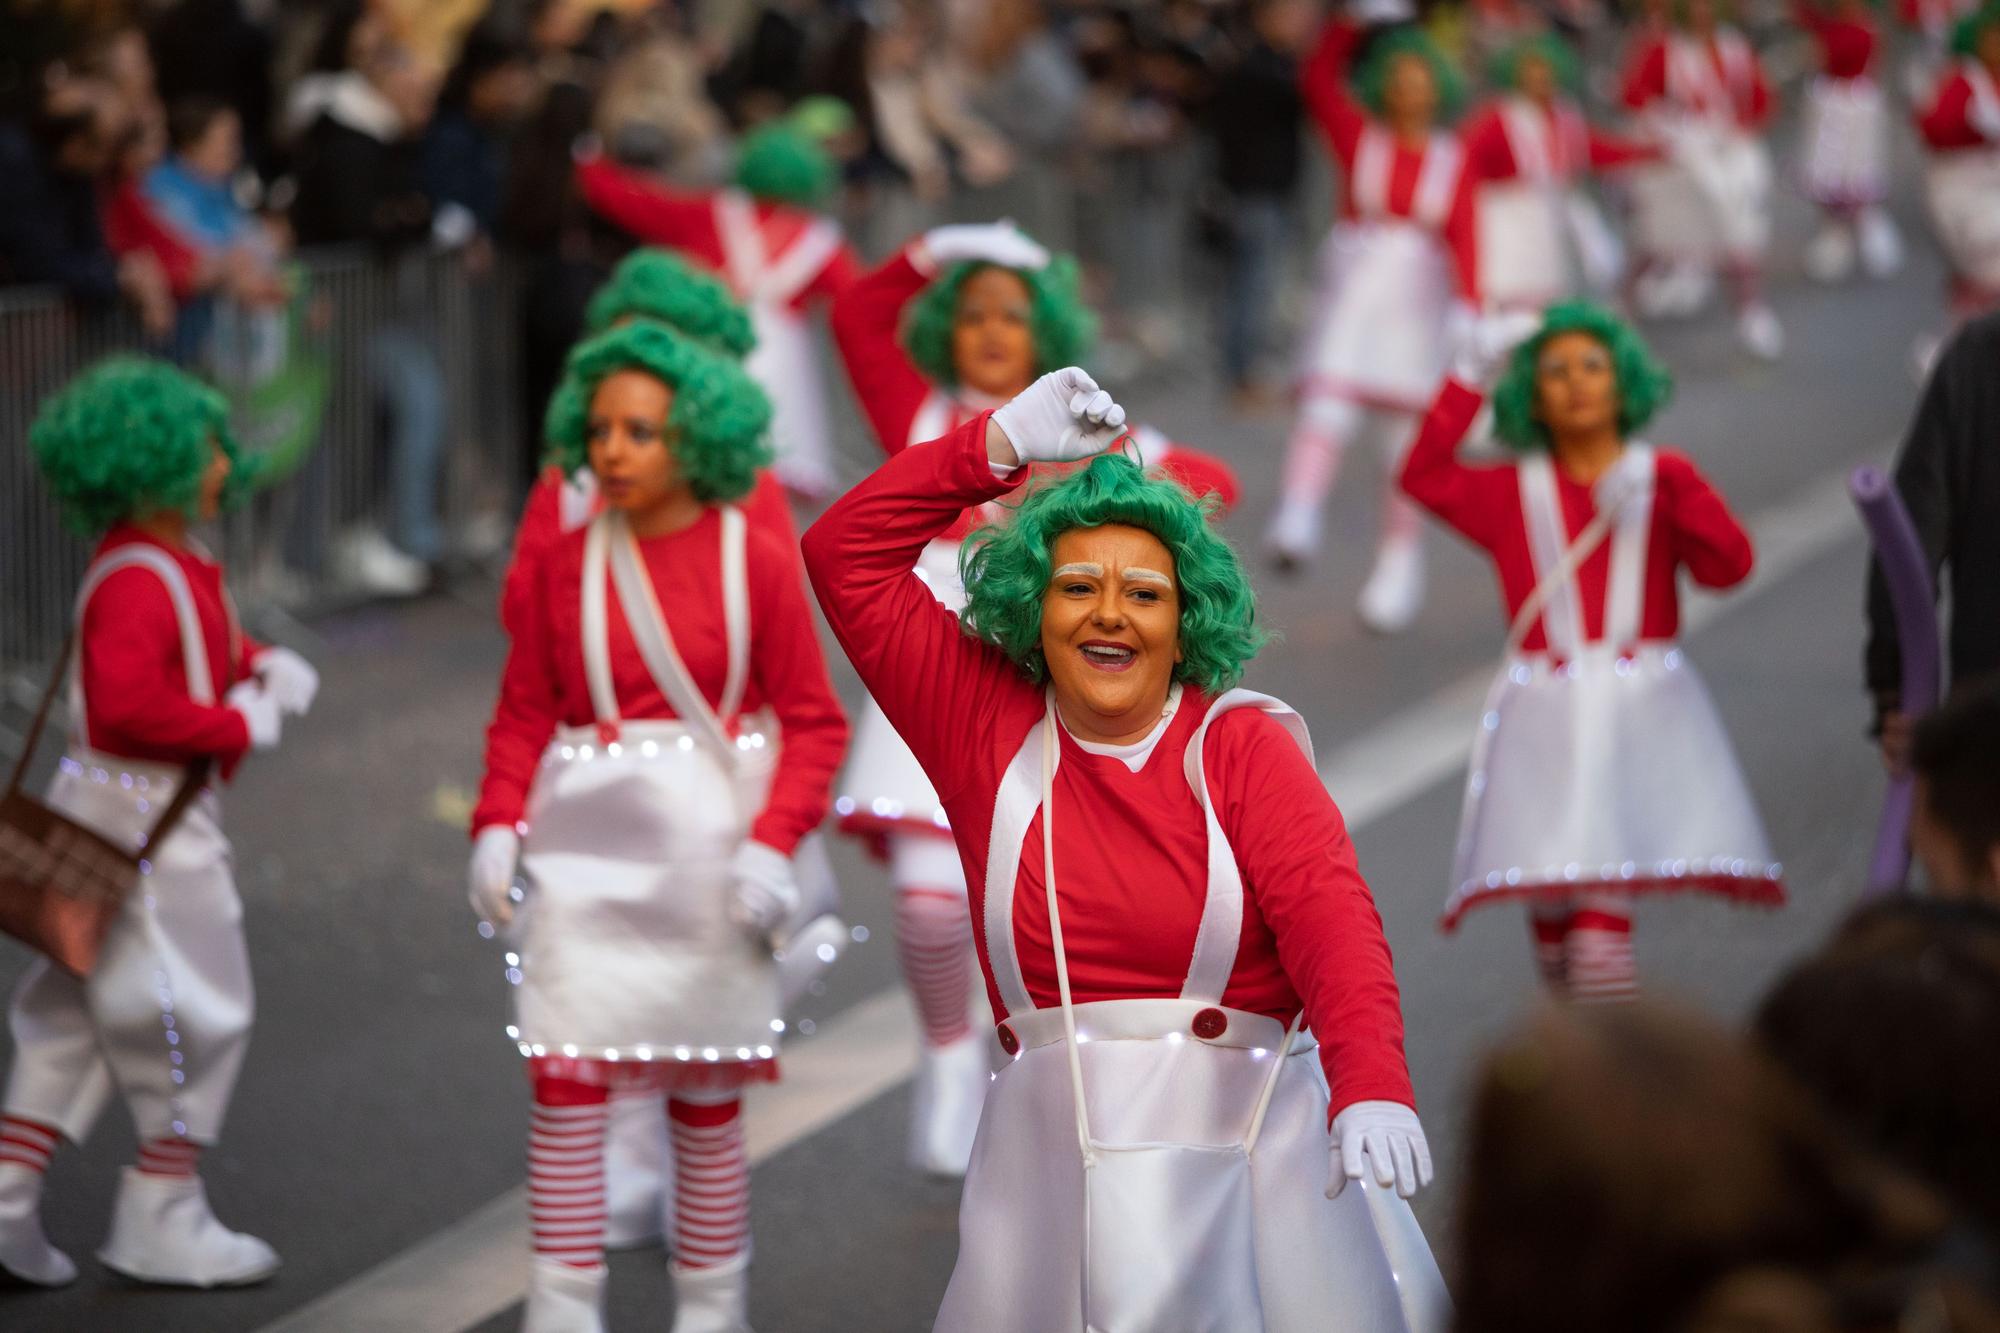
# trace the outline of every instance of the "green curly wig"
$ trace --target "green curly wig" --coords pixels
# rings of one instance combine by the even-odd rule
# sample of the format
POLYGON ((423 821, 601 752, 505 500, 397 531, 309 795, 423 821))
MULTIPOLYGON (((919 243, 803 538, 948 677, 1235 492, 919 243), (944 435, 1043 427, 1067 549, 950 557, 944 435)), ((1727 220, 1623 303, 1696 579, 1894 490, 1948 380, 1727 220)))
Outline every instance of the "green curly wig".
POLYGON ((756 338, 748 313, 719 278, 688 263, 664 248, 640 248, 625 257, 592 296, 584 315, 587 335, 602 334, 621 320, 634 317, 661 322, 716 351, 739 360, 755 348, 756 338))
POLYGON ((43 403, 29 429, 29 443, 43 474, 62 507, 66 522, 81 534, 96 534, 138 513, 176 508, 192 514, 213 445, 221 447, 232 468, 223 499, 226 507, 247 492, 251 472, 230 429, 223 396, 164 361, 124 355, 106 358, 85 370, 43 403))
POLYGON ((1967 58, 1973 58, 1976 54, 1981 35, 1989 27, 2000 26, 2000 0, 1990 0, 1986 4, 1960 20, 1955 26, 1952 33, 1951 48, 1954 53, 1967 58))
POLYGON ((1234 686, 1268 636, 1255 625, 1255 597, 1236 553, 1210 525, 1215 499, 1196 500, 1174 480, 1147 474, 1128 457, 1110 453, 1055 481, 1037 483, 1004 522, 982 527, 969 536, 960 553, 960 568, 969 599, 960 619, 966 632, 1002 650, 1032 682, 1044 679, 1047 667, 1040 644, 1043 599, 1052 570, 1051 551, 1058 536, 1073 529, 1123 523, 1153 533, 1172 553, 1181 603, 1179 637, 1183 660, 1175 666, 1175 678, 1213 695, 1234 686))
POLYGON ((788 121, 773 121, 747 133, 740 142, 734 175, 735 184, 753 196, 815 209, 825 205, 838 183, 838 169, 832 157, 818 142, 788 121))
POLYGON ((617 372, 631 370, 651 375, 674 391, 666 428, 677 463, 696 497, 705 503, 732 502, 749 492, 759 471, 773 459, 764 438, 772 415, 767 397, 737 364, 662 324, 640 321, 622 325, 578 345, 568 356, 563 380, 549 403, 544 429, 549 456, 567 475, 587 465, 589 408, 599 383, 617 372))
POLYGON ((1518 88, 1518 78, 1521 65, 1527 59, 1538 58, 1551 65, 1558 88, 1572 96, 1580 96, 1583 90, 1582 68, 1575 51, 1569 43, 1552 33, 1541 33, 1521 39, 1505 47, 1494 56, 1489 71, 1490 82, 1498 88, 1513 90, 1518 88))
POLYGON ((1523 452, 1549 448, 1552 442, 1546 427, 1535 415, 1537 364, 1542 347, 1556 335, 1575 332, 1594 337, 1610 351, 1619 394, 1618 428, 1624 437, 1639 432, 1672 395, 1672 376, 1655 358, 1635 330, 1601 306, 1585 301, 1570 301, 1550 307, 1538 332, 1516 348, 1493 394, 1494 432, 1510 446, 1523 452))
MULTIPOLYGON (((1030 292, 1030 324, 1036 352, 1036 375, 1087 361, 1096 337, 1097 321, 1080 296, 1078 265, 1072 256, 1058 255, 1042 269, 1009 269, 1022 279, 1030 292)), ((955 387, 958 378, 952 358, 952 337, 961 289, 974 273, 994 265, 968 260, 950 267, 933 280, 910 304, 902 333, 904 348, 918 368, 935 383, 955 387)))
POLYGON ((1370 111, 1378 117, 1385 113, 1384 98, 1390 66, 1401 56, 1413 55, 1423 60, 1430 68, 1437 94, 1436 121, 1446 124, 1456 117, 1464 96, 1463 83, 1456 69, 1436 42, 1419 27, 1405 26, 1386 31, 1371 40, 1364 60, 1353 78, 1354 93, 1370 111))

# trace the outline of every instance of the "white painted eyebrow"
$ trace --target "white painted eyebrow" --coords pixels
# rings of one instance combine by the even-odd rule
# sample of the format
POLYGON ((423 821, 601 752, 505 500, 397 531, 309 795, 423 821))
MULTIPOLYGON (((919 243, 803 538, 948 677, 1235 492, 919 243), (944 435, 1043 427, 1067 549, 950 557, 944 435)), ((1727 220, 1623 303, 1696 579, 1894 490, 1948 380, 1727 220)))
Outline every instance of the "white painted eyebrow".
POLYGON ((1059 578, 1070 575, 1082 575, 1099 578, 1103 576, 1103 566, 1095 562, 1071 562, 1057 568, 1051 575, 1052 579, 1059 578))
POLYGON ((1125 581, 1156 583, 1172 588, 1172 579, 1166 574, 1143 567, 1128 567, 1121 572, 1125 581))

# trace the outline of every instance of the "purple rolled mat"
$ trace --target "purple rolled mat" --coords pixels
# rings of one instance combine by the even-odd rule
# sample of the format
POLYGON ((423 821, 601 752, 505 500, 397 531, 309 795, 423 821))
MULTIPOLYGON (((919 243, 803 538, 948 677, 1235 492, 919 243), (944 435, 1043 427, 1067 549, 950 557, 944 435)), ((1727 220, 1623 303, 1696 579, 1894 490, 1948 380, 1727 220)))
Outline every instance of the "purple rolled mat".
MULTIPOLYGON (((1849 490, 1868 529, 1888 587, 1899 641, 1901 662, 1901 711, 1913 721, 1932 710, 1938 702, 1941 654, 1939 630, 1928 561, 1907 510, 1885 472, 1872 466, 1861 466, 1850 475, 1849 490)), ((1913 805, 1913 778, 1907 774, 1889 780, 1864 896, 1870 898, 1902 889, 1907 877, 1910 858, 1908 837, 1913 805)))

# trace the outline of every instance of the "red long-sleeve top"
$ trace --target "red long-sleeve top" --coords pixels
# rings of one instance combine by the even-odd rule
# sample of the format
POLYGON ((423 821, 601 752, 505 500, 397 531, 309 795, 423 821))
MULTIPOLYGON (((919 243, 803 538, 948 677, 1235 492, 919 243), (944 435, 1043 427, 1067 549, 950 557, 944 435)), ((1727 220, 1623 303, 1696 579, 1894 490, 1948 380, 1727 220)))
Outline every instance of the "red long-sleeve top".
POLYGON ((1757 131, 1767 123, 1775 107, 1767 75, 1753 47, 1738 31, 1724 27, 1705 40, 1682 32, 1652 36, 1639 43, 1627 67, 1621 94, 1623 103, 1635 112, 1663 108, 1693 115, 1728 114, 1742 130, 1757 131), (1677 43, 1697 43, 1706 71, 1700 87, 1686 87, 1670 70, 1669 49, 1677 43), (1718 90, 1726 102, 1715 106, 1710 95, 1718 90))
MULTIPOLYGON (((515 535, 510 561, 502 583, 500 611, 502 625, 511 635, 517 632, 524 602, 533 598, 538 583, 534 571, 537 560, 568 532, 581 527, 602 508, 592 489, 586 505, 572 506, 565 500, 565 474, 553 463, 544 468, 529 492, 515 535)), ((760 528, 770 533, 788 553, 796 551, 797 533, 784 488, 771 471, 760 472, 751 492, 739 503, 751 528, 760 528)))
POLYGON ((1994 93, 1995 80, 1974 62, 1961 60, 1937 83, 1930 106, 1916 117, 1917 126, 1928 147, 1935 151, 1952 151, 2000 144, 2000 117, 1981 116, 1979 109, 1984 101, 2000 107, 2000 97, 1994 93), (1981 98, 1978 83, 1983 80, 1985 97, 1981 98))
MULTIPOLYGON (((1360 221, 1356 205, 1355 170, 1358 149, 1372 118, 1347 88, 1347 70, 1362 30, 1346 20, 1336 19, 1326 25, 1299 75, 1302 98, 1328 142, 1340 180, 1340 216, 1347 221, 1360 221)), ((1451 253, 1461 291, 1470 299, 1478 289, 1476 244, 1471 185, 1462 171, 1446 216, 1439 225, 1417 216, 1419 183, 1429 154, 1450 137, 1446 130, 1433 130, 1423 145, 1413 147, 1390 135, 1392 145, 1385 201, 1388 216, 1435 228, 1451 253)))
MULTIPOLYGON (((771 706, 781 729, 782 750, 765 805, 751 825, 751 838, 786 854, 826 815, 831 781, 844 752, 849 728, 831 686, 792 551, 765 529, 750 527, 746 545, 751 643, 744 712, 771 706)), ((586 528, 566 532, 532 565, 533 595, 522 599, 494 714, 487 733, 485 778, 471 826, 518 824, 542 753, 558 725, 587 726, 596 721, 585 673, 581 617, 581 586, 586 528)), ((638 543, 679 654, 710 707, 719 706, 727 674, 727 644, 723 605, 719 509, 711 508, 687 529, 638 543)), ((614 588, 609 596, 607 639, 613 683, 622 719, 663 720, 678 716, 645 666, 614 588)))
POLYGON ((115 570, 98 585, 83 608, 77 649, 86 706, 79 742, 101 753, 178 766, 206 756, 219 760, 227 776, 250 746, 248 728, 243 715, 222 702, 230 687, 251 674, 251 663, 263 647, 240 632, 226 606, 221 566, 188 550, 172 547, 129 525, 111 528, 97 547, 98 558, 127 545, 148 544, 170 555, 186 575, 199 619, 208 662, 213 705, 191 698, 179 619, 170 593, 158 574, 141 566, 115 570))
POLYGON ((1800 24, 1814 37, 1821 73, 1828 78, 1845 81, 1866 77, 1870 72, 1879 42, 1879 32, 1873 21, 1865 17, 1855 18, 1837 16, 1823 11, 1813 4, 1801 2, 1795 5, 1795 14, 1800 24))
MULTIPOLYGON (((1510 623, 1537 583, 1515 464, 1505 463, 1474 466, 1460 461, 1455 454, 1483 402, 1479 394, 1448 378, 1426 417, 1401 473, 1401 486, 1413 498, 1487 552, 1495 564, 1506 614, 1510 623)), ((1750 538, 1717 491, 1683 453, 1660 448, 1646 562, 1640 635, 1645 640, 1672 640, 1679 629, 1677 574, 1683 566, 1702 587, 1727 588, 1746 579, 1754 563, 1750 538)), ((1594 641, 1603 635, 1612 546, 1606 541, 1583 563, 1576 575, 1585 634, 1594 641)), ((1573 541, 1597 513, 1591 486, 1570 478, 1558 467, 1554 469, 1566 537, 1573 541)), ((1539 619, 1522 643, 1525 652, 1547 651, 1547 638, 1539 619)))
MULTIPOLYGON (((668 247, 691 257, 726 278, 729 274, 727 252, 716 214, 714 192, 675 190, 641 173, 596 156, 577 165, 575 178, 586 204, 611 223, 647 243, 668 247)), ((833 301, 859 277, 862 264, 844 240, 788 304, 802 314, 816 302, 833 301)), ((754 201, 756 220, 768 254, 779 256, 818 219, 814 213, 786 204, 760 199, 754 201)))
MULTIPOLYGON (((1044 712, 1044 695, 997 649, 968 637, 912 569, 923 547, 951 525, 961 511, 1015 490, 1026 470, 996 478, 983 443, 989 414, 980 414, 940 441, 899 453, 827 511, 803 538, 806 567, 828 622, 870 691, 914 752, 941 796, 966 873, 973 921, 983 921, 987 853, 1000 777, 1044 712)), ((1204 758, 1216 811, 1245 880, 1242 937, 1223 1003, 1287 1021, 1302 1008, 1319 1045, 1335 1109, 1369 1098, 1414 1104, 1403 1053, 1400 1005, 1390 954, 1338 810, 1305 757, 1278 723, 1252 709, 1220 718, 1207 737, 1204 758)), ((1206 838, 1202 816, 1184 776, 1185 746, 1213 702, 1190 689, 1152 754, 1136 774, 1116 757, 1091 754, 1064 732, 1054 786, 1059 903, 1074 1001, 1177 996, 1185 980, 1206 895, 1206 838)), ((1059 1004, 1042 864, 1043 813, 1029 825, 1013 897, 1012 931, 1027 990, 1039 1008, 1059 1004)), ((995 1015, 1006 1017, 982 930, 974 933, 995 1015)))
MULTIPOLYGON (((1578 106, 1568 98, 1558 98, 1545 105, 1512 99, 1533 107, 1544 128, 1552 176, 1559 182, 1568 183, 1583 175, 1657 158, 1660 152, 1656 146, 1608 134, 1591 125, 1578 106)), ((1508 98, 1494 98, 1478 107, 1460 130, 1469 181, 1480 183, 1512 180, 1524 175, 1503 109, 1508 98)))

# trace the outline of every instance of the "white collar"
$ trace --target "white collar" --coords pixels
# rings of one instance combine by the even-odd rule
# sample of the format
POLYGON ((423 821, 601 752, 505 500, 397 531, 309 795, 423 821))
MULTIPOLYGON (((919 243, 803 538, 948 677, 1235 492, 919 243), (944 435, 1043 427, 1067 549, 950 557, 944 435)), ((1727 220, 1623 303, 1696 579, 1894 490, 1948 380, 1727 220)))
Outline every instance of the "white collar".
POLYGON ((1124 744, 1107 744, 1086 741, 1078 737, 1064 723, 1064 729, 1072 741, 1088 753, 1115 758, 1126 765, 1134 774, 1143 768, 1177 711, 1183 693, 1181 684, 1177 682, 1172 684, 1160 719, 1146 736, 1137 741, 1124 744))

